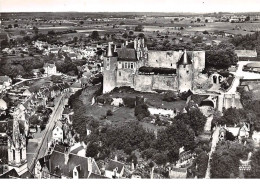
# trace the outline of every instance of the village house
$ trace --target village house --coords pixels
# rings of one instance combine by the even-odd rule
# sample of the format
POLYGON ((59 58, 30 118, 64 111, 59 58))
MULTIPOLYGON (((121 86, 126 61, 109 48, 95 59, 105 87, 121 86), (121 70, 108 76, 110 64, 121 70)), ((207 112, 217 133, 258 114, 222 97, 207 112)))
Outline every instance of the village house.
POLYGON ((105 170, 105 176, 109 178, 121 178, 123 176, 124 170, 124 163, 120 162, 116 160, 110 160, 108 164, 106 165, 105 170))
POLYGON ((34 174, 35 174, 37 178, 43 178, 47 176, 51 178, 55 178, 76 179, 85 178, 85 179, 89 178, 92 174, 101 175, 101 173, 96 163, 94 158, 89 157, 85 157, 79 156, 73 153, 72 153, 70 148, 68 149, 61 145, 56 145, 53 150, 49 154, 38 161, 36 166, 34 170, 34 174))
POLYGON ((45 63, 43 67, 44 68, 44 72, 47 76, 56 75, 57 73, 56 65, 55 64, 45 63))
POLYGON ((7 110, 7 103, 2 99, 0 99, 0 111, 4 111, 7 110))
POLYGON ((55 124, 54 128, 52 132, 52 138, 54 141, 58 143, 63 142, 64 137, 63 134, 63 128, 62 130, 63 126, 63 123, 61 121, 57 121, 55 124))
POLYGON ((10 77, 6 76, 0 76, 0 92, 1 92, 5 90, 6 90, 6 88, 11 86, 12 82, 12 79, 10 77))

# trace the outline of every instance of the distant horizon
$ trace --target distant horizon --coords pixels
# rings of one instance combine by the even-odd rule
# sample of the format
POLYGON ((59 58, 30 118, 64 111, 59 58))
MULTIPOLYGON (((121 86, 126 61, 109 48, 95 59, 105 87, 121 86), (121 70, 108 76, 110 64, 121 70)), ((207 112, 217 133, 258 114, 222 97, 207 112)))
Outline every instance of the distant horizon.
POLYGON ((0 13, 26 12, 30 13, 35 12, 77 12, 81 13, 114 12, 140 12, 161 13, 161 12, 168 13, 197 13, 202 14, 206 13, 223 12, 235 13, 260 12, 260 4, 259 0, 247 0, 246 2, 242 0, 175 0, 43 0, 45 1, 39 0, 0 0, 0 13))

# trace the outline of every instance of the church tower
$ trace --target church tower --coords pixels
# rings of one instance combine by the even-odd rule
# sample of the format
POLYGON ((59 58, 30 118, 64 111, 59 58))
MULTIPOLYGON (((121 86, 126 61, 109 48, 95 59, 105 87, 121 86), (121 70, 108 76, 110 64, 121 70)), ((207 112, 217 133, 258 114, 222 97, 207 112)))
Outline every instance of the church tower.
POLYGON ((177 68, 178 84, 178 89, 180 93, 190 90, 192 90, 193 78, 193 69, 192 62, 185 49, 177 64, 177 68))
POLYGON ((8 139, 8 170, 15 169, 17 172, 19 176, 28 170, 27 166, 26 149, 26 138, 20 133, 18 119, 18 112, 16 109, 13 114, 13 130, 12 137, 11 135, 8 139))

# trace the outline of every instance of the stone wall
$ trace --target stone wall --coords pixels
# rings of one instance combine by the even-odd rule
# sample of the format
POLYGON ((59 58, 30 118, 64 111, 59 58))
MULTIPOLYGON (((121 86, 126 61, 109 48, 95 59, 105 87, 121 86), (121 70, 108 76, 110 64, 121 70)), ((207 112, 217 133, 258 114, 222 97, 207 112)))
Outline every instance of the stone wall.
POLYGON ((136 76, 135 74, 134 85, 134 89, 137 91, 148 92, 152 92, 156 90, 168 90, 177 91, 178 89, 177 75, 173 76, 155 75, 143 75, 137 74, 136 76))
POLYGON ((176 74, 175 76, 169 76, 157 75, 153 75, 153 85, 152 89, 155 90, 165 90, 178 91, 178 83, 176 74))
POLYGON ((119 87, 124 86, 128 86, 133 87, 134 79, 134 70, 130 69, 118 69, 117 72, 117 85, 115 86, 119 87))
POLYGON ((139 74, 135 75, 134 84, 134 89, 137 91, 148 92, 152 92, 153 76, 154 75, 137 75, 139 74))
POLYGON ((157 67, 173 68, 175 69, 177 68, 176 64, 178 61, 182 53, 177 51, 148 51, 148 60, 146 66, 157 67))
POLYGON ((194 72, 195 73, 201 72, 205 67, 205 51, 193 51, 193 55, 192 56, 194 72))

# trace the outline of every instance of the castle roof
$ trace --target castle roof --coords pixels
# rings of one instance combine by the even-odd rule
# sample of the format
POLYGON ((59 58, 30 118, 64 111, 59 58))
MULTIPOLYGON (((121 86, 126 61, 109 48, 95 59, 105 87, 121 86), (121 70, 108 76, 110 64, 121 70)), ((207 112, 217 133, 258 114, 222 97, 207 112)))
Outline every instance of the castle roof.
POLYGON ((191 58, 190 57, 185 50, 184 52, 180 58, 177 64, 180 65, 187 65, 192 64, 191 58))
POLYGON ((118 48, 117 50, 118 56, 118 60, 131 61, 137 61, 137 56, 135 50, 136 49, 124 47, 122 48, 118 48))

